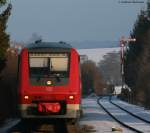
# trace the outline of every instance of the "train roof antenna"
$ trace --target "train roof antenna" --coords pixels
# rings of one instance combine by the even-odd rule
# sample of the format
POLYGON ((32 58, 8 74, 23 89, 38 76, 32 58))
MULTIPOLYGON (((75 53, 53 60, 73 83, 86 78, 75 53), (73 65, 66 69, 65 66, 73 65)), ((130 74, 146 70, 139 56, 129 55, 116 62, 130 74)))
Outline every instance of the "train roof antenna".
POLYGON ((35 44, 43 42, 42 41, 42 39, 39 39, 35 41, 35 44))

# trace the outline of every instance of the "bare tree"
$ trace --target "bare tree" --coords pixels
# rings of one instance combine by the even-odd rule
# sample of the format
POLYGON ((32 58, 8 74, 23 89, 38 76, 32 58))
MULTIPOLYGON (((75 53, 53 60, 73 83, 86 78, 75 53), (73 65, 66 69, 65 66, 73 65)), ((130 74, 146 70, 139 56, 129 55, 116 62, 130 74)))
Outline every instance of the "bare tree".
POLYGON ((119 53, 107 53, 109 54, 105 55, 103 60, 99 62, 99 66, 98 64, 100 71, 101 71, 105 82, 109 83, 107 84, 112 84, 117 85, 121 83, 120 67, 120 57, 119 53))
POLYGON ((94 92, 98 94, 100 94, 101 93, 103 88, 104 88, 104 84, 102 79, 101 74, 99 70, 94 62, 90 60, 88 60, 84 62, 81 66, 82 80, 83 90, 83 94, 86 95, 90 94, 90 93, 94 92))

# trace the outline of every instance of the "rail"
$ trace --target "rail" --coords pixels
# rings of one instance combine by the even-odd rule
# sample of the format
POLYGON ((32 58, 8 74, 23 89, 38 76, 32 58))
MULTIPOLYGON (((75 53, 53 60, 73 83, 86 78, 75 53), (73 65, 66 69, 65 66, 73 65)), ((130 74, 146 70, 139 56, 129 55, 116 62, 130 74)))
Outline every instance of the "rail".
POLYGON ((102 105, 100 101, 102 98, 101 96, 99 99, 98 97, 97 103, 102 107, 105 112, 108 112, 106 113, 110 116, 120 124, 125 127, 135 132, 139 133, 143 133, 143 132, 126 124, 118 119, 117 120, 117 116, 116 118, 115 116, 110 113, 112 112, 110 112, 102 105))
POLYGON ((129 111, 125 109, 117 104, 113 102, 112 103, 112 99, 110 99, 110 103, 114 105, 122 110, 135 117, 141 120, 141 121, 145 121, 143 122, 150 124, 150 121, 147 120, 129 111))

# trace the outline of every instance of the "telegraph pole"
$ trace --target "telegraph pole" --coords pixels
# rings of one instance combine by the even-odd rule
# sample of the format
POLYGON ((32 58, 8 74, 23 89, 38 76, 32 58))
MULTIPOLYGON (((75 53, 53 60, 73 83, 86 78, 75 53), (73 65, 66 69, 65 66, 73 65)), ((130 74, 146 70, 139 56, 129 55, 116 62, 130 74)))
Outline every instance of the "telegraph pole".
POLYGON ((125 46, 130 42, 134 42, 137 40, 134 38, 129 38, 121 37, 120 42, 120 49, 121 47, 120 51, 121 63, 121 70, 122 84, 122 91, 124 87, 124 58, 125 46))

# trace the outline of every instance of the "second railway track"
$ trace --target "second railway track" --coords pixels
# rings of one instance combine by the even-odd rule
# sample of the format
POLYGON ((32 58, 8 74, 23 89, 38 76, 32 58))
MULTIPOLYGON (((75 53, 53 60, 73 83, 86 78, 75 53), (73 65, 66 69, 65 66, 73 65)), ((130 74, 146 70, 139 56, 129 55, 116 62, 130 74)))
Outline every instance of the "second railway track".
POLYGON ((124 111, 137 118, 141 120, 142 121, 146 122, 146 123, 150 124, 150 121, 143 118, 142 117, 135 114, 131 112, 120 106, 112 101, 112 99, 110 99, 110 103, 111 103, 117 107, 124 111))
POLYGON ((135 132, 140 133, 150 133, 150 124, 149 124, 146 122, 133 115, 131 114, 133 113, 129 113, 126 111, 113 104, 108 97, 104 97, 106 98, 100 98, 98 99, 98 103, 109 115, 119 123, 129 129, 135 132))

